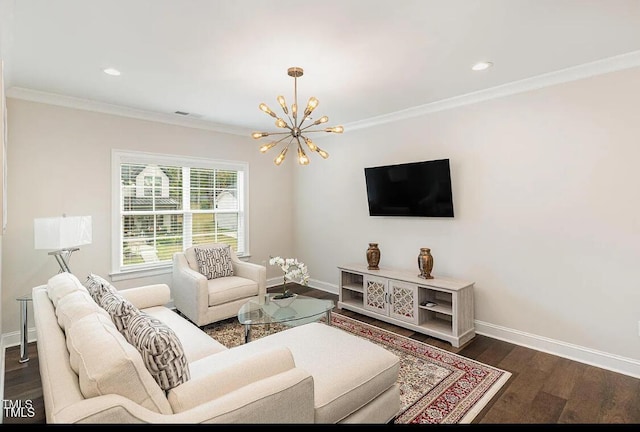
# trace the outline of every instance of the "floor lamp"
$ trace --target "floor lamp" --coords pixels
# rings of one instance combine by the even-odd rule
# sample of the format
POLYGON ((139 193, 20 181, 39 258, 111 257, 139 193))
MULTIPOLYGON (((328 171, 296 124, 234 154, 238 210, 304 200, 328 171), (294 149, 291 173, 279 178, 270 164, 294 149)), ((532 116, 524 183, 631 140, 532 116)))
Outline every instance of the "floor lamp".
POLYGON ((60 273, 65 272, 71 273, 69 262, 71 254, 75 251, 79 250, 79 246, 90 244, 92 241, 91 216, 81 216, 67 217, 63 215, 62 217, 39 218, 34 219, 34 233, 35 249, 44 249, 53 250, 48 254, 54 256, 60 267, 60 273))

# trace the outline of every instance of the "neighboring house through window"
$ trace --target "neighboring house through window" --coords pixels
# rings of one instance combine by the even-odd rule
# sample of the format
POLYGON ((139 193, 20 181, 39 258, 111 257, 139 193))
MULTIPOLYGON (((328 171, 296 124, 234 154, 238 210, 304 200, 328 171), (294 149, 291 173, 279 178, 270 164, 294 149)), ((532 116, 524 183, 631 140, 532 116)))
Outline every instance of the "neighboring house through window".
POLYGON ((173 254, 194 245, 212 242, 228 243, 240 257, 248 253, 246 230, 246 206, 248 167, 246 163, 183 157, 159 154, 127 152, 114 150, 112 155, 114 208, 113 217, 114 240, 113 249, 113 274, 164 267, 171 265, 173 254))

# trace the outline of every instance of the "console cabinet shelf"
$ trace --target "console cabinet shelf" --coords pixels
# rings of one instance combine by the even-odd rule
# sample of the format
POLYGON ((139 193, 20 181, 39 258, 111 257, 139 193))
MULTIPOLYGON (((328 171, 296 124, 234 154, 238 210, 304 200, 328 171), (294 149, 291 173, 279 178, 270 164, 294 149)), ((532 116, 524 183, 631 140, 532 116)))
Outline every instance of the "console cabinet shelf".
POLYGON ((378 270, 369 270, 366 265, 352 264, 339 267, 339 295, 338 308, 349 310, 444 340, 459 348, 475 336, 474 317, 473 282, 469 282, 447 278, 423 279, 417 276, 418 270, 413 272, 382 268, 378 270))

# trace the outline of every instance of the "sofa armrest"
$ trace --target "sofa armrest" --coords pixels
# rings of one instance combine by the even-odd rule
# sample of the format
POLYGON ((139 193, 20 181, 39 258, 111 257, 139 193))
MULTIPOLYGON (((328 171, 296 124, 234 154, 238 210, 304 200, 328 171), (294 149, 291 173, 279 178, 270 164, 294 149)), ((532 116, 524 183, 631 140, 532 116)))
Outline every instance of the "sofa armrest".
POLYGON ((258 283, 258 296, 263 297, 266 292, 266 268, 261 265, 237 260, 233 260, 232 264, 235 276, 243 277, 254 281, 258 283))
POLYGON ((155 284, 149 285, 120 290, 117 292, 139 309, 165 305, 170 302, 171 293, 168 285, 164 284, 155 284))
POLYGON ((255 387, 263 380, 282 374, 295 369, 294 359, 289 349, 285 347, 279 347, 269 351, 245 357, 239 361, 212 369, 207 375, 188 381, 170 390, 167 396, 174 412, 181 412, 206 402, 223 396, 247 386, 255 387))
POLYGON ((204 319, 208 306, 208 282, 205 276, 189 267, 185 254, 179 252, 174 254, 173 258, 172 281, 171 292, 176 308, 198 326, 208 324, 204 319))

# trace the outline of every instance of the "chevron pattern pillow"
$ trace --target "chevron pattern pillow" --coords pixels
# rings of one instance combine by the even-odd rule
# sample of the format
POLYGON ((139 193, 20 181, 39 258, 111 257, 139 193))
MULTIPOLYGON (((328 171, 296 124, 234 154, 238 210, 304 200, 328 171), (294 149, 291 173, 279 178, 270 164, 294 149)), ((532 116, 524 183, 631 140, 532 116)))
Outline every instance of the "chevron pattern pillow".
POLYGON ((198 264, 199 272, 205 276, 208 280, 222 277, 233 276, 234 274, 231 258, 230 245, 225 245, 225 246, 210 248, 194 248, 196 259, 198 264))
POLYGON ((140 353, 147 368, 158 384, 163 390, 167 391, 189 380, 190 376, 189 368, 182 344, 173 330, 160 320, 144 312, 132 316, 128 322, 125 336, 130 344, 136 347, 140 353))

